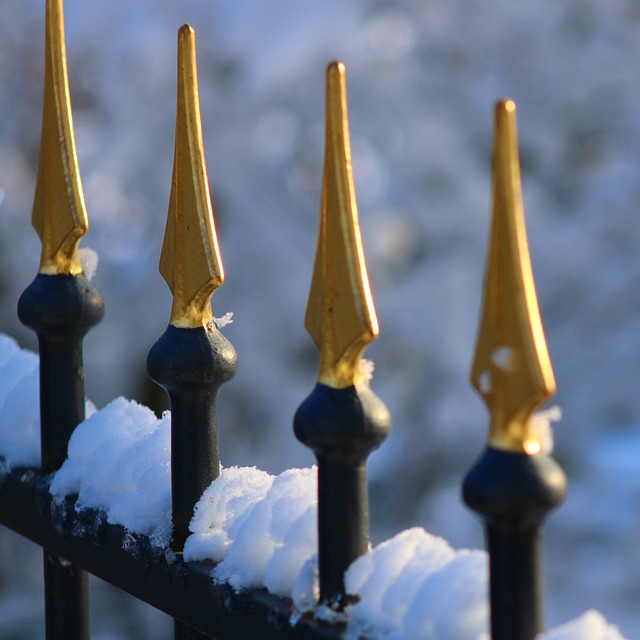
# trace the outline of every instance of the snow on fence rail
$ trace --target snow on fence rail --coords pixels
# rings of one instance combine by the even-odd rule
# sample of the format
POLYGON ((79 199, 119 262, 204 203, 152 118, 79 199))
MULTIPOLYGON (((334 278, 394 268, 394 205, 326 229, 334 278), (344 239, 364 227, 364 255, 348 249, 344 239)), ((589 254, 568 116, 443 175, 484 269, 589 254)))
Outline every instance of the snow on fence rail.
POLYGON ((148 373, 170 394, 171 410, 158 420, 148 408, 120 398, 98 412, 85 398, 81 339, 103 316, 103 304, 77 247, 88 226, 76 160, 67 80, 61 0, 47 0, 45 91, 40 163, 32 221, 43 242, 39 273, 18 302, 19 319, 38 333, 40 358, 19 349, 12 339, 0 335, 0 450, 3 460, 0 487, 0 522, 44 547, 46 632, 49 639, 89 639, 88 571, 175 617, 175 638, 331 638, 483 640, 584 639, 616 640, 623 636, 596 611, 545 634, 541 597, 540 534, 545 515, 563 500, 566 480, 549 453, 548 425, 534 410, 553 393, 555 385, 540 320, 530 266, 521 201, 514 104, 509 100, 497 104, 494 155, 494 207, 484 306, 471 380, 488 405, 491 421, 488 446, 464 482, 463 498, 484 519, 489 552, 452 549, 446 541, 416 527, 369 550, 366 459, 387 435, 391 417, 369 386, 371 368, 362 361, 363 351, 379 332, 364 261, 351 170, 344 65, 332 62, 327 71, 326 144, 319 238, 306 324, 320 352, 319 381, 294 418, 295 436, 315 452, 318 467, 288 470, 275 478, 253 467, 220 469, 217 438, 217 396, 220 386, 234 376, 237 356, 211 312, 210 296, 224 282, 202 145, 193 29, 185 24, 178 36, 178 93, 173 181, 160 269, 174 295, 169 326, 148 355, 148 373))

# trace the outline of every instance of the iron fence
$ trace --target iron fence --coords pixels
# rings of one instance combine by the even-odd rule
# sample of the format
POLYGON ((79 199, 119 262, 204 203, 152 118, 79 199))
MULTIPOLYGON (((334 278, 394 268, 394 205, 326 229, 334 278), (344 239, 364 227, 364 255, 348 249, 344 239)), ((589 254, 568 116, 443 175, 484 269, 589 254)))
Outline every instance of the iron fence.
MULTIPOLYGON (((169 326, 148 354, 148 374, 170 395, 171 407, 172 557, 145 539, 133 549, 127 543, 127 531, 91 510, 76 511, 73 496, 61 505, 50 496, 51 475, 63 465, 71 432, 84 418, 83 336, 103 318, 103 299, 83 274, 76 248, 88 227, 75 151, 65 57, 62 0, 47 0, 45 87, 40 161, 32 221, 43 242, 39 272, 18 303, 19 318, 39 335, 40 362, 41 468, 12 470, 0 485, 0 522, 44 548, 46 633, 49 640, 90 638, 87 573, 94 574, 175 618, 175 638, 339 638, 345 633, 345 622, 325 622, 306 615, 291 623, 292 602, 261 589, 238 591, 211 581, 212 562, 185 562, 181 555, 196 502, 219 473, 217 430, 217 397, 220 386, 234 376, 237 353, 215 325, 210 304, 211 295, 224 281, 204 158, 198 98, 195 34, 187 24, 179 30, 176 135, 171 196, 160 269, 174 296, 169 326)), ((544 629, 540 573, 540 534, 545 516, 564 499, 566 481, 561 470, 546 451, 532 414, 553 392, 555 387, 536 300, 524 226, 517 151, 515 105, 506 99, 496 105, 493 217, 482 317, 471 381, 488 404, 491 420, 488 446, 464 482, 463 499, 485 522, 490 560, 491 629, 494 640, 531 640, 544 629)), ((378 323, 365 267, 351 168, 344 65, 332 62, 327 72, 325 161, 317 253, 305 323, 320 351, 319 381, 294 418, 295 435, 317 456, 320 600, 339 612, 351 601, 345 592, 344 572, 369 547, 366 459, 384 440, 391 424, 388 410, 363 381, 361 357, 367 345, 378 335, 378 323)))

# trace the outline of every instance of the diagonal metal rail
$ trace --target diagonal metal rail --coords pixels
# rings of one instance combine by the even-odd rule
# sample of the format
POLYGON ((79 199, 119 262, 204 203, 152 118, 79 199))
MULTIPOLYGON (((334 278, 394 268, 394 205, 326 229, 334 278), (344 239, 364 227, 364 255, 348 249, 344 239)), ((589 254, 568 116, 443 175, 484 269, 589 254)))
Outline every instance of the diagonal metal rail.
POLYGON ((0 478, 0 524, 8 527, 56 555, 166 613, 197 632, 225 640, 338 640, 344 631, 344 624, 330 625, 303 617, 294 624, 289 623, 293 612, 290 600, 273 596, 265 590, 249 590, 237 593, 227 586, 215 586, 210 575, 215 564, 206 562, 183 562, 180 555, 152 547, 145 536, 133 536, 120 526, 108 524, 104 513, 90 510, 77 514, 74 509, 74 500, 70 499, 62 506, 53 502, 49 492, 50 478, 33 469, 17 469, 0 478))

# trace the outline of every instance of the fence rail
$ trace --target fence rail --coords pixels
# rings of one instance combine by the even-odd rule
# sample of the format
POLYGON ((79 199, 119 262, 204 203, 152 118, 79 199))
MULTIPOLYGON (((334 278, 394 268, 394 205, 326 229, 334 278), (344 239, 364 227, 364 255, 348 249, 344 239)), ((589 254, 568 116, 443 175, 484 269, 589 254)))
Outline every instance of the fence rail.
POLYGON ((196 629, 202 633, 221 638, 245 638, 326 640, 340 637, 344 624, 329 625, 302 617, 295 625, 290 626, 291 604, 287 599, 276 597, 263 590, 246 591, 239 594, 229 587, 215 586, 211 580, 212 562, 183 562, 179 556, 174 557, 155 547, 143 536, 133 536, 120 526, 107 523, 103 513, 86 509, 79 515, 74 509, 74 500, 69 500, 62 509, 49 494, 50 477, 42 475, 35 470, 16 469, 5 477, 0 488, 0 519, 2 524, 46 549, 196 629))
MULTIPOLYGON (((149 353, 148 374, 169 393, 172 408, 171 465, 173 538, 170 549, 157 549, 147 538, 134 536, 96 511, 76 512, 73 498, 61 505, 50 496, 51 473, 62 467, 73 428, 84 419, 83 335, 103 317, 103 299, 82 274, 77 247, 88 226, 76 158, 65 59, 62 0, 47 0, 45 89, 40 163, 32 221, 43 242, 39 273, 19 301, 19 318, 39 334, 42 469, 13 469, 0 485, 0 521, 45 549, 46 630, 49 640, 89 639, 87 571, 173 616, 176 638, 338 638, 345 632, 344 622, 326 623, 309 616, 291 623, 292 602, 258 589, 237 593, 228 586, 211 583, 212 562, 184 562, 182 552, 196 501, 219 474, 217 431, 217 396, 220 386, 234 376, 237 356, 234 348, 216 328, 209 299, 224 281, 202 144, 194 31, 186 24, 178 34, 178 80, 175 155, 169 210, 159 269, 174 294, 169 326, 149 353)), ((531 414, 555 389, 536 301, 522 212, 514 103, 505 100, 497 105, 494 157, 494 208, 484 307, 472 380, 489 407, 491 422, 488 447, 465 481, 463 498, 485 521, 490 558, 491 621, 493 640, 530 640, 544 629, 540 569, 540 532, 545 515, 563 500, 566 481, 560 469, 546 453, 531 414)), ((348 604, 343 573, 369 546, 366 459, 389 433, 389 412, 363 381, 361 354, 379 331, 364 259, 351 167, 344 65, 332 62, 327 71, 326 144, 318 249, 305 323, 321 354, 318 382, 295 416, 295 435, 317 455, 320 600, 338 612, 348 604)))

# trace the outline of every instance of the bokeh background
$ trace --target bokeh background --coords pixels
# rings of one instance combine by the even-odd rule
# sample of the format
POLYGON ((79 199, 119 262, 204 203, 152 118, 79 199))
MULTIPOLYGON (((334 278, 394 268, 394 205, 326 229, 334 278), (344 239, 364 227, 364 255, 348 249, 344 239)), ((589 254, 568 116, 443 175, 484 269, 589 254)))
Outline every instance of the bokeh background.
MULTIPOLYGON (((336 57, 347 65, 354 170, 366 255, 383 333, 366 354, 377 363, 373 386, 394 415, 394 433, 370 462, 373 542, 418 524, 458 545, 482 546, 481 526, 460 504, 459 484, 485 443, 487 416, 467 381, 477 325, 488 233, 493 102, 506 95, 518 103, 524 194, 533 266, 564 418, 556 426, 556 456, 571 479, 569 502, 550 519, 545 543, 549 624, 560 623, 591 607, 599 608, 631 638, 640 626, 640 324, 640 4, 632 0, 568 0, 558 3, 463 0, 244 0, 237 2, 218 0, 67 0, 65 5, 70 83, 78 153, 91 227, 82 245, 98 251, 100 261, 94 281, 106 299, 106 318, 85 340, 86 393, 100 407, 121 394, 162 410, 164 399, 145 375, 146 353, 168 324, 171 297, 157 269, 167 207, 173 154, 177 28, 189 21, 197 32, 204 139, 227 282, 212 298, 216 317, 232 310, 235 321, 223 330, 239 351, 240 371, 220 394, 222 464, 256 465, 270 472, 313 463, 311 454, 292 437, 292 414, 316 382, 317 354, 302 325, 316 241, 323 150, 325 66, 336 57)), ((2 0, 0 30, 0 328, 34 350, 36 339, 16 321, 15 302, 38 268, 39 242, 30 224, 40 132, 44 43, 44 1, 2 0)), ((0 544, 0 638, 20 640, 42 637, 40 552, 2 530, 0 544)), ((170 632, 164 617, 97 583, 94 596, 95 638, 155 639, 170 632)))

